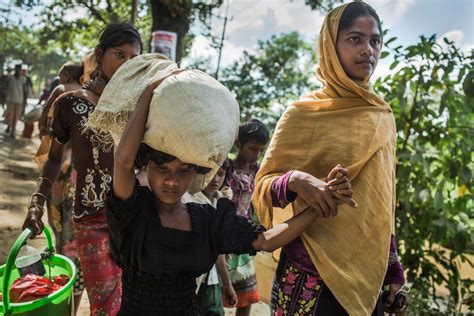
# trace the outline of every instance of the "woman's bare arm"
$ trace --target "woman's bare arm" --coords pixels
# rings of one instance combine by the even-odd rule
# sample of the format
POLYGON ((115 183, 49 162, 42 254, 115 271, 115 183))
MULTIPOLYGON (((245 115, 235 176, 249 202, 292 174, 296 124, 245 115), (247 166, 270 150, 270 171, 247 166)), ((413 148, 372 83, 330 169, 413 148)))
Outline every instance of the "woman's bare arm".
POLYGON ((23 225, 23 229, 31 227, 33 231, 33 236, 40 234, 44 227, 41 219, 44 211, 44 204, 51 191, 52 182, 56 179, 59 173, 62 163, 63 156, 66 145, 52 140, 48 156, 48 158, 42 170, 40 178, 34 192, 31 197, 26 217, 23 225))

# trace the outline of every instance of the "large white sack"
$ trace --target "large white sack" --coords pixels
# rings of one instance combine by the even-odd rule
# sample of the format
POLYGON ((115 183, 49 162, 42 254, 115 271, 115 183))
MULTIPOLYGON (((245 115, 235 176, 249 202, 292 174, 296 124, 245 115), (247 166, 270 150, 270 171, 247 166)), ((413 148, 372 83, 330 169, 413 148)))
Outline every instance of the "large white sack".
POLYGON ((136 57, 123 64, 116 72, 105 88, 100 98, 96 108, 89 118, 87 125, 88 127, 108 132, 111 134, 116 144, 118 143, 125 127, 143 92, 148 84, 155 78, 174 69, 178 69, 177 65, 165 56, 160 54, 145 54, 136 57))
POLYGON ((89 118, 88 126, 111 133, 117 144, 125 126, 146 86, 152 81, 164 76, 168 76, 159 86, 155 89, 151 103, 143 142, 156 149, 174 156, 184 162, 194 164, 213 169, 207 176, 197 176, 192 188, 193 192, 200 190, 210 181, 215 173, 225 160, 238 134, 239 118, 239 106, 231 92, 216 80, 210 76, 198 70, 186 70, 175 75, 169 76, 170 71, 177 68, 176 64, 164 59, 160 54, 145 54, 132 59, 120 67, 108 84, 102 94, 97 107, 89 118))

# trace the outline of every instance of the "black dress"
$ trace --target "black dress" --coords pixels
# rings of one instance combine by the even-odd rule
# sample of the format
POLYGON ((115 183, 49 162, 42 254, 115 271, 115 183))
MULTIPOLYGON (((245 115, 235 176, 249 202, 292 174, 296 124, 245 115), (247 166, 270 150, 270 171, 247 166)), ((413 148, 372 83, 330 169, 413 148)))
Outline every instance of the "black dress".
POLYGON ((191 219, 192 231, 186 231, 162 227, 158 212, 155 208, 153 194, 148 188, 136 185, 132 196, 124 202, 111 195, 107 215, 109 225, 112 254, 114 258, 123 269, 122 282, 123 293, 120 315, 199 315, 195 292, 196 285, 195 278, 200 275, 209 271, 215 263, 219 254, 236 253, 234 254, 248 253, 255 254, 255 249, 251 245, 258 235, 264 231, 263 227, 254 225, 245 218, 237 215, 234 204, 226 199, 219 200, 216 211, 212 206, 192 203, 186 204, 191 219))

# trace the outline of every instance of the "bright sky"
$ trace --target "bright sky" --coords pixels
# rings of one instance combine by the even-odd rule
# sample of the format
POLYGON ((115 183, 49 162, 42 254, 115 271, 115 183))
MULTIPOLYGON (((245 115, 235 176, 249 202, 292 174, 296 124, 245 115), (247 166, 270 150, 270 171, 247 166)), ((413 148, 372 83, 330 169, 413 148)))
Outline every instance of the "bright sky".
MULTIPOLYGON (((289 32, 295 30, 299 32, 309 41, 315 41, 323 21, 324 17, 320 12, 310 10, 309 6, 305 5, 303 0, 232 0, 226 0, 220 11, 224 16, 226 6, 229 1, 229 15, 233 19, 227 24, 226 37, 221 61, 224 66, 232 63, 241 56, 243 50, 254 48, 258 41, 269 39, 271 35, 289 32)), ((399 45, 407 45, 414 44, 420 35, 429 36, 436 33, 440 36, 446 36, 467 51, 474 48, 474 0, 367 0, 377 11, 383 23, 383 27, 389 29, 390 35, 397 36, 399 45)), ((208 46, 208 39, 198 35, 192 50, 192 56, 211 56, 213 62, 217 63, 217 52, 208 46)), ((382 60, 379 64, 375 76, 380 76, 388 71, 388 61, 382 60)), ((222 21, 218 21, 212 24, 216 34, 220 34, 222 30, 222 21)))

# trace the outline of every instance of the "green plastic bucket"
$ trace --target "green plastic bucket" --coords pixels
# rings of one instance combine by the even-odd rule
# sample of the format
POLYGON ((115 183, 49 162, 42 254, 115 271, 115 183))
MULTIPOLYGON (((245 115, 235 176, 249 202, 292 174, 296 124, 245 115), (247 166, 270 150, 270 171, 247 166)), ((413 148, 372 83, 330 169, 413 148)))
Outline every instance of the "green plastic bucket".
POLYGON ((0 267, 0 279, 2 298, 2 302, 0 302, 0 316, 7 315, 56 316, 72 315, 74 310, 73 301, 73 288, 77 275, 77 271, 74 263, 67 257, 54 253, 54 249, 51 234, 49 229, 45 226, 44 231, 46 236, 48 247, 48 251, 51 255, 48 260, 42 260, 46 271, 46 277, 59 275, 64 274, 70 278, 69 282, 59 290, 45 297, 33 301, 21 303, 10 303, 9 289, 14 280, 20 277, 20 275, 14 264, 17 256, 20 249, 33 232, 29 229, 25 229, 16 240, 9 254, 6 264, 0 267))

